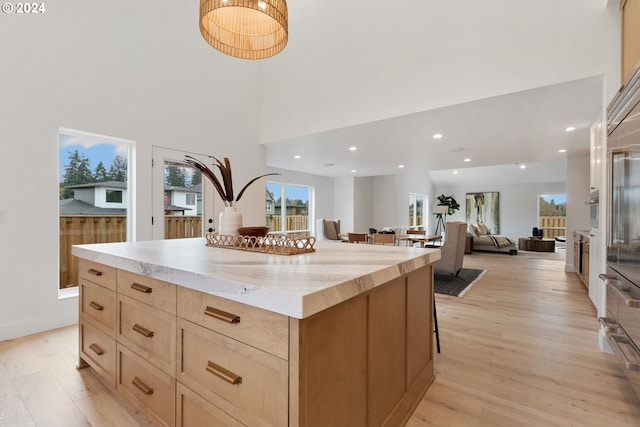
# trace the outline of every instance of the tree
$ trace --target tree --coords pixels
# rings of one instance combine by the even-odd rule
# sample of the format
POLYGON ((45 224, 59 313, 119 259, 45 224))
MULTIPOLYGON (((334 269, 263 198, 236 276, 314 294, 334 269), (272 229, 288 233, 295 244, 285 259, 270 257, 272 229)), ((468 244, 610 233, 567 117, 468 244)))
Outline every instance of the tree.
POLYGON ((201 172, 197 171, 198 170, 193 170, 191 175, 190 184, 192 186, 194 186, 202 183, 202 176, 201 172))
MULTIPOLYGON (((93 175, 90 168, 90 160, 76 149, 73 153, 69 153, 68 157, 69 161, 65 167, 65 171, 63 175, 63 180, 61 184, 64 187, 75 185, 84 184, 93 182, 93 175)), ((65 188, 62 194, 61 198, 64 199, 72 198, 74 193, 72 189, 65 188)))
POLYGON ((102 161, 100 161, 96 167, 93 175, 94 179, 94 182, 104 182, 108 180, 108 174, 106 169, 102 161))
POLYGON ((116 155, 109 169, 108 176, 108 180, 114 181, 125 182, 127 181, 127 161, 121 155, 116 155))
POLYGON ((181 187, 186 187, 186 173, 184 168, 179 166, 173 165, 167 165, 165 171, 165 181, 166 185, 170 186, 181 187))

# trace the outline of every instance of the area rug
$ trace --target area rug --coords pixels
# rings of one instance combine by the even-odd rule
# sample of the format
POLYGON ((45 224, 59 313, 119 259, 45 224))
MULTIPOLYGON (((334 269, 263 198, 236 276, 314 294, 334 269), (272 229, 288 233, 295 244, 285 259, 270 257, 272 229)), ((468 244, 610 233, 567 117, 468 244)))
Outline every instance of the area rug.
POLYGON ((458 275, 450 279, 450 274, 435 272, 434 275, 434 292, 440 294, 461 297, 470 290, 472 286, 478 282, 483 277, 487 270, 462 268, 458 275))

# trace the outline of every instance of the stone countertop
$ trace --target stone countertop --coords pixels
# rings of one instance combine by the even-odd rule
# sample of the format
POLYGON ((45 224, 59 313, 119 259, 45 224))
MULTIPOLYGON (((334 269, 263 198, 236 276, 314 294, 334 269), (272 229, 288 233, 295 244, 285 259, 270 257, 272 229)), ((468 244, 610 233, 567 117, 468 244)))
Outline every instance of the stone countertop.
POLYGON ((288 256, 259 253, 230 249, 206 247, 204 238, 79 245, 74 245, 71 252, 75 256, 147 276, 296 318, 303 319, 440 259, 440 249, 434 249, 327 242, 315 242, 315 252, 288 256))

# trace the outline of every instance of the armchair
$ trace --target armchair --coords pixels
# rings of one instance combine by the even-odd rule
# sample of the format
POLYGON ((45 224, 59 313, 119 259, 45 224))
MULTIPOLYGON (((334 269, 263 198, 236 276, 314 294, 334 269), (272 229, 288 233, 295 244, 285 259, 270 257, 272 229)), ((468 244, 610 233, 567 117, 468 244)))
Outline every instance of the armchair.
POLYGON ((333 220, 327 219, 318 219, 316 222, 316 239, 319 241, 324 240, 339 241, 343 241, 340 236, 340 220, 338 219, 333 220))
POLYGON ((450 279, 458 275, 462 267, 464 256, 466 237, 466 223, 462 222, 447 222, 446 227, 446 234, 444 243, 441 247, 441 259, 434 263, 434 270, 450 273, 450 279))

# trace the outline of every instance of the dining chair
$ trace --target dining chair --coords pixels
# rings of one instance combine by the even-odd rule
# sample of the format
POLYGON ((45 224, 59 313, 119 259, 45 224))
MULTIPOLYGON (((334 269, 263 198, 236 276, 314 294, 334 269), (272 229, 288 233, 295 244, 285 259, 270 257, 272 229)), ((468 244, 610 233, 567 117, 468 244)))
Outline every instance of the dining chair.
POLYGON ((393 245, 395 244, 395 234, 390 234, 392 233, 385 234, 377 233, 372 235, 373 244, 387 244, 389 243, 393 245))
POLYGON ((368 238, 367 233, 348 233, 348 241, 351 243, 359 243, 361 242, 368 243, 368 238))

